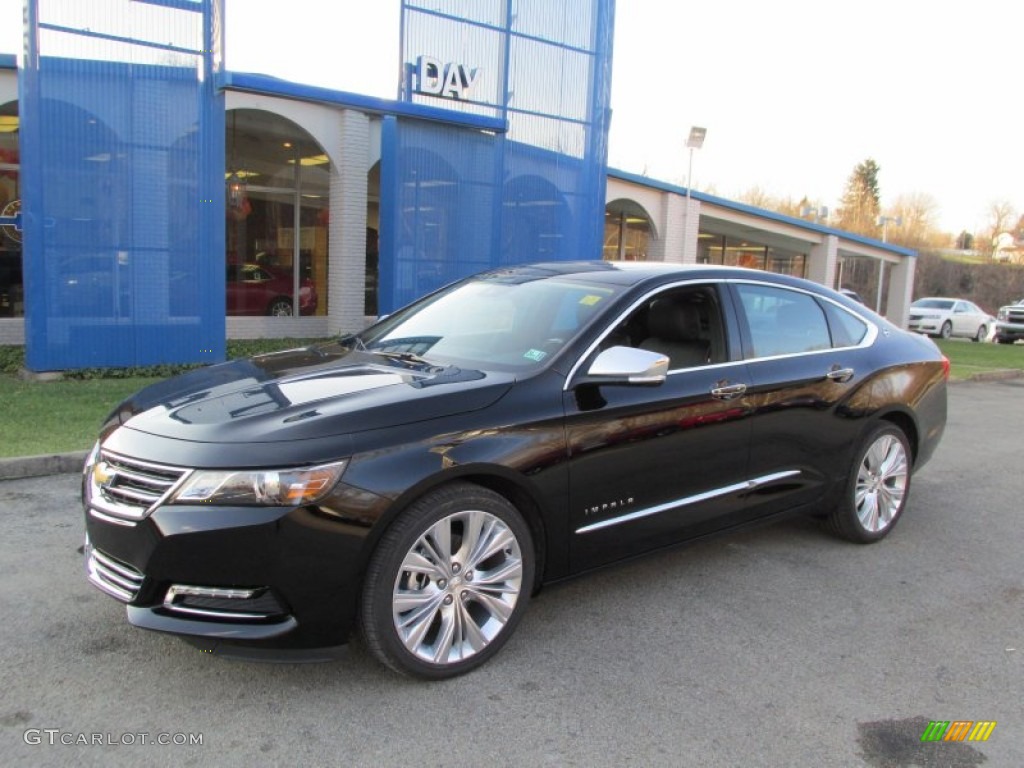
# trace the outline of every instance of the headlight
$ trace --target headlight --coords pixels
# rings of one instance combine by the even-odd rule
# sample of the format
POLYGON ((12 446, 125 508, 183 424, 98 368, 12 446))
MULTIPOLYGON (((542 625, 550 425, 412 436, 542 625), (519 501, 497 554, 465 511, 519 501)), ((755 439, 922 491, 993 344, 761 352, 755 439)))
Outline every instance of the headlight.
POLYGON ((98 439, 92 448, 85 461, 83 468, 83 474, 88 475, 92 470, 98 459, 100 450, 100 443, 98 439))
POLYGON ((1006 321, 1008 318, 1008 313, 1006 309, 1001 309, 998 311, 998 315, 997 319, 1001 321, 1006 321))
POLYGON ((186 504, 197 504, 205 503, 234 506, 301 506, 314 503, 328 494, 343 474, 347 460, 308 468, 265 470, 196 470, 171 498, 169 503, 186 504))

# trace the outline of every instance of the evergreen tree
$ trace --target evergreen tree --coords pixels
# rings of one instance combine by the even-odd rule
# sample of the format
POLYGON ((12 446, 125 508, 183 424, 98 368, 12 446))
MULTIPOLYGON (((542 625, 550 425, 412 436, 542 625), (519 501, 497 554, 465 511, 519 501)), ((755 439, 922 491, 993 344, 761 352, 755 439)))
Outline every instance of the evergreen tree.
POLYGON ((841 201, 841 207, 838 217, 839 228, 851 232, 868 236, 877 236, 879 229, 876 222, 880 212, 880 194, 878 182, 879 166, 873 159, 869 158, 856 166, 848 180, 841 201))

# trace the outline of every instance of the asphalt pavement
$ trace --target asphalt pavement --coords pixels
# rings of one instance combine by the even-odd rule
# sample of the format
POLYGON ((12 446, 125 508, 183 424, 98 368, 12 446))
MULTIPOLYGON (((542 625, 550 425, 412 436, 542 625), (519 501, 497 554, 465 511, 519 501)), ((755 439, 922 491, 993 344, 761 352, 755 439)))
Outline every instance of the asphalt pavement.
POLYGON ((663 553, 547 589, 534 600, 508 646, 484 668, 451 682, 425 683, 402 678, 379 667, 357 643, 338 662, 303 665, 255 664, 206 655, 177 639, 129 627, 120 604, 86 584, 82 570, 82 521, 75 474, 0 482, 0 612, 0 763, 5 766, 294 765, 369 766, 837 766, 964 768, 1024 766, 1024 572, 1020 459, 1024 445, 1024 380, 951 385, 949 426, 936 456, 913 480, 912 499, 897 529, 882 543, 864 547, 835 540, 811 520, 793 520, 663 553), (929 721, 996 721, 987 742, 921 742, 929 721))

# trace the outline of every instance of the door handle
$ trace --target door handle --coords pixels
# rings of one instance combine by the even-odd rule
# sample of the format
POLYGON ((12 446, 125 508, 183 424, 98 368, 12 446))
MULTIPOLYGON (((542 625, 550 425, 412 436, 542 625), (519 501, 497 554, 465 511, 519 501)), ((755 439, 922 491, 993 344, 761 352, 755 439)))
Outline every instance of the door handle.
POLYGON ((716 386, 709 391, 714 398, 722 400, 729 400, 744 394, 747 388, 745 384, 741 383, 729 385, 723 383, 722 385, 716 386))
POLYGON ((827 378, 833 381, 844 383, 849 381, 854 376, 855 372, 853 368, 840 368, 837 366, 831 369, 826 375, 827 378))

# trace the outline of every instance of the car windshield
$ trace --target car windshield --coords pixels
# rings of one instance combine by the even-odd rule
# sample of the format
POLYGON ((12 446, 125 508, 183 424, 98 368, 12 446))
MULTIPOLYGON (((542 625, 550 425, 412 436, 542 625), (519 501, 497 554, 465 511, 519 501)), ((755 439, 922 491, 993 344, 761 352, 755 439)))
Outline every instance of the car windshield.
POLYGON ((953 300, 932 298, 925 298, 913 302, 911 306, 916 308, 939 309, 952 309, 954 302, 953 300))
POLYGON ((577 278, 545 277, 515 273, 494 273, 456 284, 381 321, 358 336, 359 346, 369 351, 461 367, 512 371, 540 367, 572 339, 622 291, 621 287, 591 284, 577 278))

